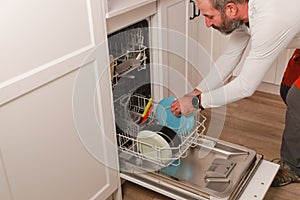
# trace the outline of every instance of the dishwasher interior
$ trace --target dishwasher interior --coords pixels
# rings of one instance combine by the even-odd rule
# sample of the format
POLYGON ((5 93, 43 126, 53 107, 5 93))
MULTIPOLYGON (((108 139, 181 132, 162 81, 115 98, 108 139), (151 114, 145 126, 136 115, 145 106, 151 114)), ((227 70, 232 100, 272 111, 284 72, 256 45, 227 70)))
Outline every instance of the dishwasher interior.
POLYGON ((152 125, 157 125, 168 126, 168 123, 162 124, 158 119, 157 111, 159 108, 159 100, 151 99, 150 67, 149 32, 147 19, 139 23, 109 36, 109 45, 111 64, 111 75, 114 103, 116 126, 116 134, 118 146, 121 177, 127 180, 130 180, 142 185, 155 185, 167 194, 176 194, 176 198, 179 197, 183 199, 238 199, 250 180, 263 159, 263 156, 250 149, 205 136, 205 125, 206 117, 199 112, 195 112, 192 117, 193 123, 192 127, 188 128, 184 127, 177 133, 176 138, 170 139, 174 143, 166 148, 165 146, 156 146, 138 138, 138 134, 152 125), (151 105, 146 118, 142 118, 148 104, 151 105))

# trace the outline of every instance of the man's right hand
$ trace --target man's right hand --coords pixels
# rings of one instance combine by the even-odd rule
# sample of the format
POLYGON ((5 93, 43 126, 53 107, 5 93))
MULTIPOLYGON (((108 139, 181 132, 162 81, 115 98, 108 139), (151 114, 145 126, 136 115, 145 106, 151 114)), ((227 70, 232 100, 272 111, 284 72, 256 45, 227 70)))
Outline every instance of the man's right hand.
POLYGON ((180 104, 178 100, 178 99, 174 101, 173 102, 171 105, 171 110, 174 115, 179 117, 180 115, 181 117, 182 112, 181 114, 181 109, 180 104))
POLYGON ((190 115, 196 110, 197 110, 192 104, 192 100, 194 96, 197 96, 193 94, 187 94, 182 97, 181 97, 174 101, 171 105, 171 110, 175 116, 179 116, 183 115, 186 116, 190 115))
POLYGON ((193 97, 201 93, 199 90, 196 89, 192 92, 187 94, 182 97, 181 97, 174 101, 171 105, 171 110, 175 116, 179 116, 178 117, 183 115, 186 116, 190 115, 196 110, 198 110, 192 105, 192 101, 193 97))

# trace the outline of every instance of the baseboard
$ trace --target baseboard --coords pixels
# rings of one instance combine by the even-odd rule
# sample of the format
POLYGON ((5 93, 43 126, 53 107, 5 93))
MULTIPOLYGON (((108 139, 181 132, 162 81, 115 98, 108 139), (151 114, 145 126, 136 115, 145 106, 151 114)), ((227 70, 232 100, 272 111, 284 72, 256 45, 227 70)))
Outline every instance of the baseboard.
POLYGON ((262 82, 264 83, 261 83, 259 87, 258 86, 257 90, 260 91, 268 93, 275 94, 279 95, 280 93, 280 86, 278 85, 273 84, 269 83, 262 82))

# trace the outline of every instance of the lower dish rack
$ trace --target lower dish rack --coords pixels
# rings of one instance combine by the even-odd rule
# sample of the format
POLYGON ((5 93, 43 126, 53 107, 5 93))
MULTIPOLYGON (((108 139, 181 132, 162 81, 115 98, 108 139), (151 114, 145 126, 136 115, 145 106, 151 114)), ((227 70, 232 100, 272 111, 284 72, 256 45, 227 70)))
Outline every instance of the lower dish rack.
POLYGON ((157 146, 139 139, 139 133, 144 130, 147 130, 148 125, 155 125, 168 126, 168 124, 162 124, 158 122, 156 110, 159 105, 157 101, 151 101, 152 103, 151 107, 148 112, 149 112, 146 120, 141 120, 142 114, 150 100, 150 98, 137 94, 126 94, 115 100, 115 110, 117 133, 117 140, 120 153, 124 157, 134 159, 135 164, 140 166, 146 163, 149 165, 161 168, 169 166, 178 166, 180 163, 180 158, 186 157, 187 150, 191 147, 196 145, 198 138, 203 135, 205 128, 204 123, 207 119, 199 112, 194 112, 194 121, 193 128, 189 130, 182 129, 182 131, 176 135, 178 143, 165 146, 157 146))

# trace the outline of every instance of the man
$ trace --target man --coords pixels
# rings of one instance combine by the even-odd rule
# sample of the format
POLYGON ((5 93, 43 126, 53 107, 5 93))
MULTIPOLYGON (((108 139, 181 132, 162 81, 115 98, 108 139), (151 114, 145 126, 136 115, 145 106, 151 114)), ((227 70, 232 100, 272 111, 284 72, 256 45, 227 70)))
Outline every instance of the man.
MULTIPOLYGON (((197 108, 209 108, 218 107, 241 99, 252 95, 263 79, 269 68, 284 48, 300 48, 300 23, 299 0, 286 0, 284 3, 280 0, 198 0, 197 5, 205 19, 206 26, 214 28, 225 34, 231 34, 228 46, 222 56, 217 60, 215 65, 201 83, 190 93, 178 99, 172 103, 171 108, 172 112, 176 115, 189 115, 197 108), (239 62, 248 43, 250 46, 250 51, 244 62, 240 74, 233 80, 226 85, 222 86, 223 81, 230 75, 239 62)), ((274 186, 281 186, 300 181, 300 87, 299 66, 295 71, 293 81, 288 78, 285 72, 285 80, 289 79, 289 86, 285 85, 284 79, 282 87, 286 93, 286 102, 288 107, 286 115, 286 124, 282 140, 281 153, 281 159, 277 161, 281 166, 272 184, 274 186)))

